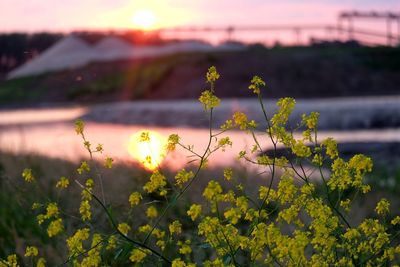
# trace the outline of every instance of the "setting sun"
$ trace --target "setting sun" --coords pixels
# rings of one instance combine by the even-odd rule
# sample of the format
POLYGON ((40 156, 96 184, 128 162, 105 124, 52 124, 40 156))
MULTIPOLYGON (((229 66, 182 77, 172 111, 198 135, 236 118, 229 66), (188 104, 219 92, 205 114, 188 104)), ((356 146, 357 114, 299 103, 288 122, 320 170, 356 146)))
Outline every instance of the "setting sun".
POLYGON ((140 162, 146 169, 153 170, 157 169, 162 162, 165 156, 167 139, 163 136, 156 132, 152 131, 144 130, 145 131, 140 131, 132 135, 130 138, 128 150, 130 155, 136 160, 140 162))
POLYGON ((133 25, 137 28, 140 29, 144 30, 148 30, 152 29, 155 25, 156 21, 156 17, 154 13, 150 10, 140 10, 136 12, 135 12, 132 18, 133 25))

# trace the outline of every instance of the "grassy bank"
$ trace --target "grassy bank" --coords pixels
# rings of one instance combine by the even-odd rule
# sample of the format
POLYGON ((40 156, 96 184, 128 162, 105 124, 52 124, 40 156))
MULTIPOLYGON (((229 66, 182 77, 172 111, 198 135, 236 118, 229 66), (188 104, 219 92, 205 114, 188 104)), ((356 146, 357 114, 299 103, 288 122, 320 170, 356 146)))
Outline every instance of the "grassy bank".
POLYGON ((269 49, 261 46, 253 46, 245 51, 179 54, 152 59, 139 59, 124 61, 101 63, 96 63, 77 69, 0 82, 0 104, 48 102, 89 102, 116 101, 139 99, 166 99, 197 98, 203 89, 204 83, 203 74, 210 65, 215 65, 222 70, 221 74, 224 79, 218 83, 218 96, 223 97, 250 97, 251 93, 247 89, 249 80, 256 74, 268 80, 268 97, 276 98, 287 96, 299 98, 312 98, 346 96, 385 95, 398 94, 400 79, 400 48, 378 47, 317 46, 307 47, 278 47, 269 49))

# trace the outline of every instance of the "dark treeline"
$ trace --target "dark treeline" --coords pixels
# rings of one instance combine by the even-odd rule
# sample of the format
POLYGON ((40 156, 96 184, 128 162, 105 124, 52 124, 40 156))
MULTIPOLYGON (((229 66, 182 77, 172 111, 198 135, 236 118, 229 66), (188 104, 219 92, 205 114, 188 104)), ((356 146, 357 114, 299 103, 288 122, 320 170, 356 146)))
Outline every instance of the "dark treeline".
MULTIPOLYGON (((14 33, 0 34, 0 77, 14 68, 20 65, 39 54, 51 46, 64 36, 64 34, 58 33, 48 33, 44 32, 42 33, 36 33, 32 34, 24 33, 14 33)), ((83 31, 79 32, 72 32, 81 37, 86 41, 93 44, 106 36, 114 35, 124 39, 129 42, 136 44, 151 43, 160 43, 161 40, 157 34, 148 34, 137 31, 129 31, 120 33, 112 32, 94 32, 83 31)))
POLYGON ((37 33, 33 34, 21 33, 11 33, 9 34, 0 34, 0 72, 2 73, 7 72, 11 69, 21 64, 35 56, 39 53, 46 49, 53 44, 63 36, 61 34, 53 33, 37 33))

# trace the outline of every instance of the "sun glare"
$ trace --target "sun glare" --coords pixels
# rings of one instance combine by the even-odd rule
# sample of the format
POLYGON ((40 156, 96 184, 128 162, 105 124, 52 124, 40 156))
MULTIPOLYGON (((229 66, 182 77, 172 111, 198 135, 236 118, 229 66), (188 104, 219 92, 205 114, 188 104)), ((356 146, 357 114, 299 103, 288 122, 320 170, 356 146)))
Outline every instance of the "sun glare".
POLYGON ((137 28, 143 30, 151 30, 155 25, 156 21, 156 17, 154 13, 150 10, 140 10, 135 12, 132 18, 133 25, 137 28))
POLYGON ((136 160, 140 162, 146 169, 151 170, 156 170, 160 165, 165 158, 166 150, 167 139, 159 133, 153 131, 143 130, 132 135, 130 138, 128 150, 130 155, 136 160))

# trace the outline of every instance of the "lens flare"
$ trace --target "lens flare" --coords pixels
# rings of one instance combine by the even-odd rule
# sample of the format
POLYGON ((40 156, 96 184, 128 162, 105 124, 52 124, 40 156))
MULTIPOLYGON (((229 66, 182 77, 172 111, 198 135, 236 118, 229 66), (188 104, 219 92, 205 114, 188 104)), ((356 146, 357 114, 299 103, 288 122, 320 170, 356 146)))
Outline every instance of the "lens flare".
POLYGON ((147 130, 143 130, 138 132, 137 132, 131 136, 129 141, 128 150, 129 154, 136 160, 140 162, 146 169, 151 170, 157 170, 164 159, 166 154, 166 150, 167 138, 156 132, 147 130))

